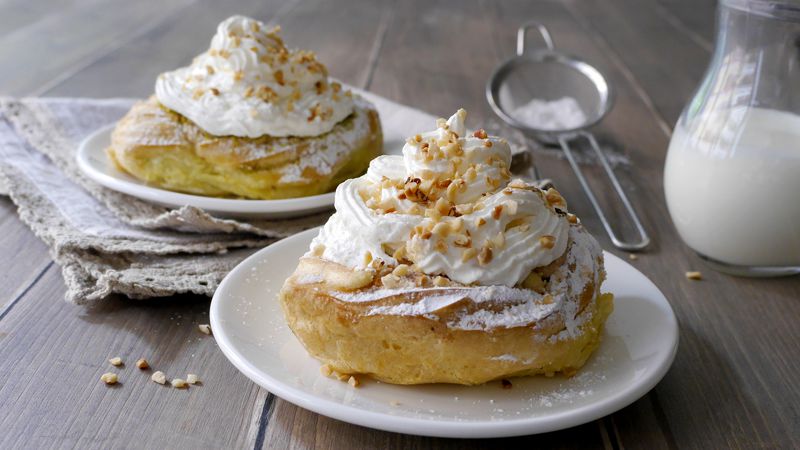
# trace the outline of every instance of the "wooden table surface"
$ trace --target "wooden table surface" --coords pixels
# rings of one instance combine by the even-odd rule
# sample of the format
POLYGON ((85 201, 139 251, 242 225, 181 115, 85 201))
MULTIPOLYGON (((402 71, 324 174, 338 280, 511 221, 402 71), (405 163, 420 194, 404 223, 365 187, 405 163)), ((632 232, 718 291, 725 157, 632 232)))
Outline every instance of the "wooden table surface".
MULTIPOLYGON (((61 274, 44 245, 16 218, 14 205, 3 196, 0 205, 0 448, 18 447, 295 448, 506 448, 512 445, 551 448, 800 448, 800 278, 743 279, 712 272, 682 243, 668 217, 662 189, 663 164, 671 128, 703 74, 713 46, 714 1, 708 0, 471 0, 380 2, 369 0, 240 0, 232 3, 209 0, 166 0, 143 2, 124 0, 0 0, 0 94, 18 96, 148 96, 158 73, 183 65, 206 47, 218 21, 237 12, 282 25, 289 45, 315 50, 334 76, 389 98, 443 116, 465 106, 473 124, 503 131, 484 99, 484 83, 495 65, 514 53, 516 26, 533 18, 549 26, 558 47, 587 59, 606 73, 617 92, 614 110, 597 129, 600 139, 616 153, 616 169, 654 239, 650 249, 632 263, 652 279, 669 298, 680 323, 681 339, 676 361, 662 382, 646 396, 611 416, 571 429, 542 435, 496 440, 435 439, 376 431, 323 417, 284 402, 252 383, 229 364, 212 339, 197 332, 196 324, 208 322, 208 298, 185 296, 144 302, 113 298, 91 308, 64 303, 61 274), (170 374, 198 372, 204 386, 183 390, 161 388, 131 371, 134 360, 142 355, 170 374), (112 389, 97 381, 114 355, 123 356, 128 364, 120 384, 112 389), (701 269, 704 281, 688 281, 683 273, 701 269)), ((539 150, 535 153, 545 174, 556 179, 571 205, 607 249, 614 251, 559 152, 539 150)), ((590 160, 586 170, 596 176, 597 166, 590 160)))

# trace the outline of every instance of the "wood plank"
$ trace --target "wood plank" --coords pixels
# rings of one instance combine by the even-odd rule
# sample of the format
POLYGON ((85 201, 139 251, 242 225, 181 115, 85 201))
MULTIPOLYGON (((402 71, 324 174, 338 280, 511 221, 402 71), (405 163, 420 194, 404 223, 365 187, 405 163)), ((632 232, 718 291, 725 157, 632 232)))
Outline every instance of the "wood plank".
POLYGON ((140 37, 123 44, 60 82, 49 87, 43 94, 54 96, 76 96, 101 98, 112 97, 145 97, 153 94, 156 77, 162 72, 180 67, 190 63, 192 58, 207 48, 219 22, 234 14, 244 14, 266 21, 294 6, 296 2, 245 0, 237 2, 235 8, 228 3, 203 0, 167 18, 140 37))
MULTIPOLYGON (((566 5, 582 20, 584 32, 594 34, 607 43, 653 102, 656 109, 670 127, 676 122, 683 108, 697 88, 710 60, 709 48, 701 45, 685 33, 685 28, 681 28, 678 21, 665 20, 664 9, 654 0, 618 0, 611 2, 565 0, 566 5)), ((705 19, 713 23, 713 17, 705 19)))
POLYGON ((123 0, 96 0, 75 5, 0 37, 0 60, 14 62, 6 65, 0 75, 0 93, 4 95, 33 95, 60 79, 67 77, 78 68, 89 63, 103 53, 111 51, 123 43, 136 39, 160 21, 189 4, 193 0, 167 0, 149 3, 132 2, 123 0))
POLYGON ((267 429, 263 448, 272 449, 409 449, 476 449, 495 448, 499 449, 516 448, 538 448, 557 449, 580 448, 604 448, 601 435, 601 423, 594 422, 567 430, 531 436, 501 439, 448 439, 424 437, 379 431, 357 426, 315 414, 285 402, 278 402, 267 429))
POLYGON ((16 216, 16 208, 9 198, 0 198, 0 252, 3 256, 0 260, 0 319, 8 308, 23 295, 42 274, 51 262, 47 246, 39 240, 33 234, 16 216))
POLYGON ((199 332, 196 324, 208 322, 208 299, 187 296, 146 301, 112 298, 95 307, 85 308, 63 302, 64 287, 57 266, 52 266, 44 276, 0 322, 0 403, 0 412, 0 448, 33 448, 54 447, 109 448, 129 447, 150 448, 202 448, 251 447, 248 419, 253 413, 259 389, 227 362, 212 338, 199 332), (170 377, 185 377, 187 372, 197 373, 204 383, 181 390, 155 384, 149 379, 152 371, 142 372, 133 365, 139 357, 147 358, 154 370, 162 370, 170 377), (119 373, 120 383, 110 388, 98 379, 105 372, 119 373), (106 361, 115 355, 124 358, 125 367, 114 368, 106 361))
POLYGON ((57 14, 65 9, 72 8, 76 3, 87 0, 44 0, 33 2, 25 0, 6 0, 0 2, 0 12, 0 36, 10 33, 16 30, 27 26, 51 14, 57 14))
POLYGON ((313 50, 329 68, 331 75, 351 84, 362 85, 366 75, 365 64, 373 43, 373 36, 381 19, 382 6, 373 2, 358 0, 350 2, 291 2, 246 0, 237 3, 236 9, 218 2, 206 1, 157 27, 140 39, 122 46, 60 83, 47 90, 45 95, 100 97, 145 97, 151 95, 157 74, 188 64, 195 55, 207 49, 217 24, 234 13, 247 15, 282 26, 282 34, 289 47, 313 50), (359 11, 357 17, 351 14, 354 9, 359 11), (115 82, 125 78, 125 83, 115 82), (307 30, 319 30, 313 34, 307 30))
POLYGON ((713 47, 715 36, 715 23, 718 0, 696 0, 692 1, 680 0, 658 0, 654 6, 656 12, 662 15, 666 20, 674 23, 676 27, 702 47, 710 51, 713 47))

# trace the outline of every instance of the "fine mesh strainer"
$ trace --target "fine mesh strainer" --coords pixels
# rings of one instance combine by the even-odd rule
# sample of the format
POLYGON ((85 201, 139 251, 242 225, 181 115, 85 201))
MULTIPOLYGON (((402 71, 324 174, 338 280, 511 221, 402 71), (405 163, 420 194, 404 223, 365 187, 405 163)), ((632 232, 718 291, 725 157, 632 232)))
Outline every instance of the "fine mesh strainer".
MULTIPOLYGON (((486 86, 487 99, 496 114, 507 123, 546 144, 558 144, 565 154, 569 163, 614 245, 618 248, 629 251, 641 250, 649 244, 650 240, 640 221, 638 216, 616 177, 606 156, 593 135, 585 130, 598 123, 610 110, 612 105, 612 91, 604 76, 594 67, 579 59, 556 51, 550 34, 546 27, 536 22, 529 22, 519 28, 517 36, 517 55, 502 64, 495 70, 486 86), (639 241, 627 243, 617 236, 573 155, 571 143, 580 138, 586 139, 595 153, 619 198, 631 219, 639 235, 639 241), (516 110, 533 99, 552 101, 566 97, 575 98, 586 119, 580 126, 564 129, 543 129, 534 127, 516 110), (538 30, 547 48, 526 49, 527 32, 534 28, 538 30)), ((534 165, 534 176, 540 180, 538 171, 534 165)))

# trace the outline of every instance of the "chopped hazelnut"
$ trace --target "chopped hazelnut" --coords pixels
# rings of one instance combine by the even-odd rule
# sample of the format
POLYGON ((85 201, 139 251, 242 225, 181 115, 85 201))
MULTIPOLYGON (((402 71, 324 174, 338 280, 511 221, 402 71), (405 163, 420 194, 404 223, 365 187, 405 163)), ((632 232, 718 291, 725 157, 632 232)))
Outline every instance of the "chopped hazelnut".
POLYGON ((117 374, 109 372, 108 373, 104 373, 100 378, 105 384, 109 385, 113 385, 117 383, 118 382, 118 378, 117 374))
POLYGON ((455 206, 456 210, 457 213, 463 215, 470 214, 473 210, 473 206, 470 204, 460 204, 455 206))
POLYGON ((278 70, 273 73, 273 75, 275 80, 278 84, 282 86, 285 84, 284 75, 282 71, 283 70, 278 70))
POLYGON ((570 223, 574 224, 578 223, 578 218, 576 215, 569 213, 567 215, 567 221, 570 223))
POLYGON ((462 254, 462 262, 465 262, 477 256, 478 251, 474 248, 466 248, 462 254))
POLYGON ((488 264, 491 262, 493 254, 491 248, 485 245, 480 251, 477 257, 479 264, 484 265, 488 264))
POLYGON ((136 365, 139 369, 144 370, 149 369, 149 364, 146 359, 142 358, 141 358, 135 362, 136 365))
POLYGON ((546 192, 545 197, 548 203, 553 206, 565 206, 566 204, 563 198, 558 191, 553 188, 549 188, 546 192))
POLYGON ((194 385, 199 383, 200 382, 199 377, 195 374, 187 374, 186 382, 189 384, 194 385))
POLYGON ((545 288, 546 286, 544 281, 539 273, 532 270, 522 283, 522 288, 529 289, 541 294, 545 292, 545 288))
POLYGON ((449 284, 447 278, 440 276, 436 276, 433 280, 433 284, 438 287, 443 287, 448 285, 449 284))
POLYGON ((544 235, 539 238, 540 245, 544 248, 548 249, 552 249, 554 247, 555 243, 555 237, 554 237, 550 235, 544 235))
POLYGON ((212 333, 212 331, 210 325, 206 324, 199 324, 198 327, 199 331, 204 334, 209 335, 213 334, 212 333))
POLYGON ((448 224, 444 222, 439 222, 433 227, 432 232, 434 235, 439 236, 445 236, 449 233, 450 229, 450 228, 448 224))
POLYGON ((366 266, 367 266, 371 263, 373 258, 371 253, 370 251, 366 251, 364 255, 363 261, 363 265, 366 266))
POLYGON ((697 271, 687 271, 685 275, 687 279, 692 280, 702 280, 702 276, 701 272, 697 271))
POLYGON ((348 384, 353 387, 359 387, 360 385, 361 384, 359 379, 354 376, 350 376, 348 380, 348 384))
POLYGON ((487 134, 484 129, 479 129, 473 133, 473 136, 480 139, 485 139, 487 138, 487 134))
POLYGON ((188 387, 188 384, 186 380, 180 378, 176 378, 171 381, 171 384, 174 388, 183 389, 188 387))
POLYGON ((396 276, 393 274, 388 274, 382 277, 381 276, 381 281, 384 287, 389 288, 394 288, 398 287, 400 283, 400 279, 396 276))
POLYGON ((494 207, 492 211, 492 216, 495 220, 499 219, 502 213, 503 209, 503 205, 502 204, 494 207))
POLYGON ((635 261, 639 258, 638 257, 636 254, 632 253, 631 252, 628 256, 631 261, 635 261))
POLYGON ((330 377, 333 373, 334 372, 332 367, 328 364, 323 364, 320 368, 320 372, 323 376, 328 377, 330 377))
POLYGON ((400 265, 396 266, 392 273, 396 276, 401 277, 407 275, 409 270, 409 266, 405 264, 398 264, 400 265))
POLYGON ((505 245, 505 236, 503 232, 501 230, 496 236, 491 239, 492 246, 497 249, 501 249, 506 246, 505 245))
POLYGON ((122 366, 123 364, 123 362, 121 358, 119 357, 114 357, 110 359, 109 358, 109 363, 114 366, 122 366))
POLYGON ((166 377, 164 373, 160 371, 155 371, 151 376, 151 380, 159 384, 165 385, 166 381, 166 377))

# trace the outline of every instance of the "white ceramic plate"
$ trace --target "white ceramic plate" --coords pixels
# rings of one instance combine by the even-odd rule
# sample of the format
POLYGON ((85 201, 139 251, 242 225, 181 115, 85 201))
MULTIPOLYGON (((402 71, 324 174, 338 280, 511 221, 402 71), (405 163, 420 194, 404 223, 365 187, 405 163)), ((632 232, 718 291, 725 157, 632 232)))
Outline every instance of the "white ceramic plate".
POLYGON ((79 168, 87 177, 108 188, 160 205, 172 208, 178 208, 186 205, 198 207, 214 215, 225 217, 281 219, 305 215, 333 208, 334 193, 329 193, 306 197, 276 200, 256 200, 216 198, 170 191, 151 186, 117 169, 107 156, 105 150, 110 144, 110 135, 115 125, 111 125, 94 132, 81 143, 76 156, 79 168))
POLYGON ((285 400, 323 415, 363 426, 390 431, 429 436, 483 438, 534 434, 576 426, 612 413, 635 401, 656 385, 671 365, 677 348, 678 330, 676 319, 667 300, 654 284, 632 266, 610 253, 605 254, 608 277, 603 290, 615 293, 615 309, 608 321, 606 334, 598 351, 575 377, 533 377, 512 379, 513 389, 502 389, 497 382, 475 387, 444 385, 399 386, 367 380, 359 389, 320 374, 320 363, 309 356, 285 324, 277 296, 283 282, 294 270, 296 261, 307 249, 319 229, 312 229, 275 243, 246 259, 225 278, 213 297, 210 314, 213 333, 221 349, 234 365, 252 380, 285 400))

